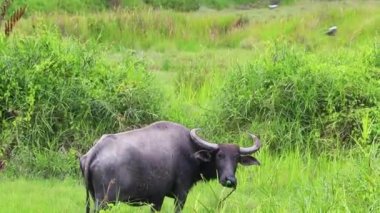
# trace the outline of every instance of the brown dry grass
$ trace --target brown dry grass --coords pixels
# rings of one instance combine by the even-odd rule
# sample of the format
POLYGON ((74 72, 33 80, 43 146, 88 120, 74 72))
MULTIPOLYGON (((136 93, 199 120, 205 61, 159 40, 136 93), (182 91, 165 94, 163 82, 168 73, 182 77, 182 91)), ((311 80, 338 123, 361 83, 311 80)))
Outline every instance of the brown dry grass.
POLYGON ((10 19, 5 22, 5 27, 4 31, 6 36, 8 37, 12 31, 16 24, 21 18, 25 13, 26 11, 26 6, 23 6, 15 11, 10 18, 10 19))

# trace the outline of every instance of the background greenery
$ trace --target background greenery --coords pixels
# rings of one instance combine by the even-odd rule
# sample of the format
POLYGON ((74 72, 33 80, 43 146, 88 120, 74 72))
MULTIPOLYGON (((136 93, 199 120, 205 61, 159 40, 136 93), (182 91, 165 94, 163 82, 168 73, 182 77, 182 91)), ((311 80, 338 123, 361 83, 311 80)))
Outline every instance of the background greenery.
MULTIPOLYGON (((331 211, 376 212, 380 210, 380 162, 379 158, 380 110, 380 57, 379 42, 380 4, 375 1, 283 1, 278 9, 268 10, 266 1, 178 1, 38 1, 27 1, 16 0, 8 14, 21 4, 28 4, 28 13, 17 25, 11 37, 0 36, 0 161, 7 165, 0 175, 0 189, 11 192, 0 195, 0 209, 9 212, 76 212, 84 209, 84 190, 79 173, 78 156, 86 152, 102 134, 123 131, 145 125, 157 120, 169 120, 179 122, 191 128, 201 127, 205 138, 215 142, 250 145, 245 132, 259 134, 264 147, 257 157, 262 163, 262 167, 238 169, 239 189, 219 208, 218 203, 228 191, 215 182, 198 184, 189 195, 186 212, 214 212, 331 211), (334 38, 323 34, 332 25, 338 25, 338 33, 334 38), (56 203, 57 208, 51 210, 51 203, 56 203), (25 200, 25 189, 29 192, 25 200)), ((139 209, 118 204, 111 211, 139 211, 139 209)), ((163 211, 172 211, 173 204, 167 199, 163 211)))
MULTIPOLYGON (((217 9, 221 9, 231 7, 248 8, 260 6, 266 6, 271 2, 280 2, 276 0, 53 0, 49 1, 39 0, 32 0, 28 1, 24 0, 14 0, 14 6, 18 6, 27 3, 30 8, 34 11, 38 11, 49 12, 58 10, 61 11, 65 11, 70 13, 98 11, 110 9, 131 8, 142 8, 146 7, 170 9, 182 11, 192 11, 197 10, 201 7, 205 7, 217 9)), ((295 2, 298 0, 282 0, 281 4, 287 5, 295 2)))

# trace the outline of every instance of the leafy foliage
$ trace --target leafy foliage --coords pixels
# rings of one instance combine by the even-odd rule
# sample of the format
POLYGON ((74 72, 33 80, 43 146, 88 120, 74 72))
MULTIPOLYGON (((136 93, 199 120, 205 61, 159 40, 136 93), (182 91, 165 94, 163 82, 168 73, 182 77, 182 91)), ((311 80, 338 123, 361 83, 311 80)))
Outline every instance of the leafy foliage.
POLYGON ((10 40, 2 40, 0 46, 4 47, 1 52, 0 61, 0 118, 1 138, 10 142, 2 146, 2 154, 9 155, 16 155, 17 149, 25 147, 31 151, 37 151, 33 154, 37 162, 40 156, 51 155, 52 151, 73 149, 80 152, 84 151, 93 140, 106 132, 120 131, 134 125, 140 125, 154 121, 157 117, 160 107, 160 92, 151 83, 153 79, 150 74, 145 71, 144 64, 131 55, 124 63, 118 66, 110 66, 97 55, 101 54, 94 45, 89 51, 85 46, 73 40, 63 40, 54 34, 46 33, 40 37, 10 40))
POLYGON ((151 5, 155 7, 161 7, 169 9, 172 9, 180 11, 191 11, 199 9, 200 6, 198 0, 144 0, 145 3, 149 5, 151 5))
POLYGON ((12 36, 7 39, 0 37, 0 164, 7 163, 7 168, 17 174, 35 174, 42 177, 73 175, 78 174, 76 156, 85 152, 100 135, 132 128, 160 119, 176 121, 190 127, 199 127, 212 132, 205 137, 219 143, 225 142, 248 143, 242 133, 247 131, 259 134, 266 150, 284 153, 293 149, 313 153, 332 155, 345 151, 357 151, 357 149, 342 149, 355 147, 364 152, 369 149, 378 150, 380 127, 379 90, 379 52, 377 43, 373 46, 374 36, 377 32, 378 9, 369 3, 343 4, 327 7, 325 3, 312 3, 317 7, 303 8, 282 8, 278 10, 261 10, 260 17, 242 11, 181 13, 169 10, 149 9, 121 10, 85 13, 94 10, 104 10, 108 5, 117 5, 121 1, 94 1, 91 8, 83 9, 89 1, 59 1, 60 9, 81 14, 54 12, 57 1, 36 1, 29 1, 31 10, 54 11, 50 13, 33 14, 21 22, 12 36), (324 28, 331 23, 338 23, 340 30, 336 37, 323 36, 324 28), (41 26, 55 26, 41 32, 41 26), (57 28, 60 33, 46 33, 57 28), (128 48, 140 49, 132 52, 128 48), (160 66, 160 60, 165 62, 160 66))
MULTIPOLYGON (((361 127, 360 120, 368 112, 372 120, 378 121, 378 102, 380 98, 379 81, 372 77, 377 71, 373 70, 373 65, 366 60, 367 56, 360 53, 350 55, 346 52, 339 54, 329 55, 310 54, 293 46, 283 45, 275 45, 260 59, 244 67, 238 67, 229 75, 223 88, 216 99, 215 108, 216 113, 213 120, 220 125, 220 129, 235 130, 248 127, 254 122, 271 124, 275 123, 277 127, 271 126, 271 129, 279 128, 284 135, 290 133, 301 136, 299 141, 309 137, 315 137, 316 142, 311 145, 311 150, 322 150, 328 148, 335 148, 354 144, 354 139, 361 135, 361 127)), ((294 145, 292 141, 285 138, 280 134, 276 134, 272 145, 272 149, 283 149, 294 145)), ((374 141, 376 133, 372 132, 372 138, 368 141, 374 141)))

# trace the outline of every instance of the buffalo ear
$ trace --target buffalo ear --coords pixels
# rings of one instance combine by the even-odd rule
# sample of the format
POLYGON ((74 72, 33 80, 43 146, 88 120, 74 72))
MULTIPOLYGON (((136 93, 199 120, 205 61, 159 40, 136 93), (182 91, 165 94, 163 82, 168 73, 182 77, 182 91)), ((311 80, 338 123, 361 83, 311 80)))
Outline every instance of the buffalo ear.
POLYGON ((240 156, 240 158, 239 163, 245 166, 256 165, 258 165, 259 167, 260 163, 255 157, 249 156, 240 156))
POLYGON ((209 151, 205 150, 202 150, 195 152, 193 156, 198 160, 205 162, 207 162, 211 161, 211 153, 209 151))

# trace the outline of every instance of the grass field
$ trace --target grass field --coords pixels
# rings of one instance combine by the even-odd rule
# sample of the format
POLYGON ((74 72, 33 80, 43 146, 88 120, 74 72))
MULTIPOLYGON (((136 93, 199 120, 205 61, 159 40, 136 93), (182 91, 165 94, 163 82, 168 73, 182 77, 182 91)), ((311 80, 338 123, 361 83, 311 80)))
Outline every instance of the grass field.
MULTIPOLYGON (((247 0, 202 0, 200 9, 187 13, 148 7, 137 0, 123 2, 126 7, 110 11, 104 2, 94 6, 88 1, 46 1, 32 0, 27 14, 17 25, 10 38, 0 37, 0 160, 7 163, 6 169, 0 171, 0 212, 82 212, 85 208, 85 193, 76 156, 87 151, 94 140, 104 133, 121 131, 157 120, 169 120, 181 123, 189 127, 201 127, 209 140, 220 142, 230 142, 247 145, 246 132, 252 132, 261 136, 263 147, 256 157, 263 164, 259 167, 238 167, 238 188, 223 204, 218 204, 229 191, 215 181, 199 183, 190 193, 183 212, 380 212, 380 1, 286 1, 275 10, 247 7, 247 0), (324 32, 332 25, 338 25, 337 36, 327 37, 324 32), (16 112, 17 116, 6 117, 8 112, 16 112)), ((118 204, 106 212, 149 212, 149 207, 131 207, 125 204, 118 204)), ((174 204, 170 198, 166 198, 161 212, 172 212, 174 204)), ((17 5, 25 2, 18 0, 17 5)))
MULTIPOLYGON (((358 157, 351 153, 344 153, 345 157, 340 156, 330 157, 322 155, 317 158, 295 152, 285 153, 280 157, 270 156, 263 150, 257 157, 263 165, 259 167, 240 167, 237 174, 238 182, 238 189, 218 208, 218 203, 229 193, 230 189, 225 189, 216 182, 200 183, 191 191, 186 204, 184 212, 378 212, 380 208, 380 172, 379 159, 372 156, 368 158, 358 157)), ((1 191, 0 198, 0 209, 4 212, 79 212, 84 211, 85 197, 84 187, 79 180, 70 178, 64 180, 50 179, 15 179, 1 178, 0 187, 1 191)), ((150 212, 149 207, 130 207, 124 204, 118 204, 109 210, 109 212, 150 212)), ((173 212, 173 202, 171 198, 166 198, 161 212, 173 212)))

